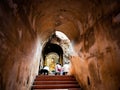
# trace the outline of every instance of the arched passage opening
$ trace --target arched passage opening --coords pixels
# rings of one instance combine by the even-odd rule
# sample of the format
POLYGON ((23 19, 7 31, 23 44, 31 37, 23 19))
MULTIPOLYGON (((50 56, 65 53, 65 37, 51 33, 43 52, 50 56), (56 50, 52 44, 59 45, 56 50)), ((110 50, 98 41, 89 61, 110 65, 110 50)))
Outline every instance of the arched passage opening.
POLYGON ((48 66, 49 66, 51 71, 54 71, 55 65, 57 63, 63 64, 63 51, 61 47, 59 45, 48 42, 47 42, 44 48, 43 49, 42 53, 43 59, 43 66, 47 65, 48 66))
POLYGON ((73 52, 74 52, 73 48, 72 43, 70 40, 63 32, 59 31, 54 31, 56 32, 52 33, 48 39, 48 41, 43 45, 42 50, 42 55, 40 63, 40 68, 41 70, 44 66, 48 66, 50 68, 50 72, 54 71, 55 69, 55 67, 56 63, 60 63, 62 66, 66 63, 69 63, 69 66, 71 62, 70 61, 69 57, 72 56, 73 52))

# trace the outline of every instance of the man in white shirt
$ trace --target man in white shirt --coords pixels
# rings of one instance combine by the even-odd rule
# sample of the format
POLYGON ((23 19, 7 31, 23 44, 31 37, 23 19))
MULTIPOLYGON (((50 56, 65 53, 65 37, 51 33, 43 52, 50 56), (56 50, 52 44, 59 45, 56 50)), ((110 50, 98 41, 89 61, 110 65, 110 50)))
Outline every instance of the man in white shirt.
POLYGON ((49 71, 49 67, 48 66, 44 66, 46 67, 42 68, 49 71))
POLYGON ((70 69, 69 64, 70 63, 65 63, 63 66, 63 75, 67 75, 68 71, 69 73, 69 67, 70 69))

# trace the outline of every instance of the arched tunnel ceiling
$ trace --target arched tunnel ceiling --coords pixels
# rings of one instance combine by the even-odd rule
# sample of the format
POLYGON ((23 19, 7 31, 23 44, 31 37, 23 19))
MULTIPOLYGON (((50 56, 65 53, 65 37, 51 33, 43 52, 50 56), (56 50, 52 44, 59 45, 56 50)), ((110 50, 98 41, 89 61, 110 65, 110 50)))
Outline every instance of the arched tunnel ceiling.
POLYGON ((29 31, 32 32, 38 32, 38 34, 43 41, 49 38, 49 37, 54 30, 58 30, 64 33, 68 36, 70 40, 79 40, 80 37, 78 37, 86 31, 84 30, 86 30, 91 27, 95 24, 97 20, 103 19, 105 17, 110 16, 113 11, 117 13, 119 11, 120 5, 117 4, 119 4, 119 0, 115 0, 117 1, 115 3, 114 0, 74 0, 34 0, 28 0, 30 1, 24 0, 11 0, 6 0, 3 2, 9 2, 9 6, 7 3, 6 8, 7 8, 7 6, 11 8, 10 10, 13 10, 13 13, 17 14, 24 22, 25 23, 27 23, 27 26, 33 28, 29 31), (110 7, 112 8, 109 8, 110 7))
MULTIPOLYGON (((70 7, 69 9, 67 5, 67 8, 65 4, 65 6, 57 5, 59 2, 55 1, 56 2, 44 2, 40 4, 41 6, 42 7, 37 7, 41 9, 41 13, 42 15, 40 19, 39 18, 39 22, 41 22, 41 24, 37 26, 40 28, 40 32, 43 31, 41 34, 42 35, 46 34, 50 34, 52 31, 57 30, 58 30, 66 34, 70 39, 74 39, 78 37, 76 36, 79 36, 79 32, 80 33, 76 23, 73 23, 78 19, 74 20, 76 18, 73 13, 71 9, 70 11, 70 7), (46 8, 45 5, 48 5, 49 8, 46 8), (52 5, 49 5, 50 4, 52 5)), ((62 2, 60 1, 60 3, 64 3, 62 2)))
POLYGON ((80 34, 84 32, 83 31, 90 27, 92 27, 93 24, 102 17, 109 13, 116 8, 117 8, 118 5, 115 4, 119 4, 115 2, 113 6, 113 0, 109 1, 103 1, 97 0, 99 1, 93 0, 53 0, 41 0, 36 3, 38 4, 34 4, 35 6, 35 11, 32 11, 39 16, 36 16, 36 20, 37 26, 36 24, 37 29, 41 36, 41 37, 46 38, 55 30, 53 29, 59 30, 67 35, 70 39, 70 40, 74 40, 79 39, 80 34), (111 6, 114 9, 108 9, 104 10, 103 8, 107 8, 111 6), (96 8, 97 5, 97 10, 96 8), (101 3, 101 7, 100 5, 101 3))

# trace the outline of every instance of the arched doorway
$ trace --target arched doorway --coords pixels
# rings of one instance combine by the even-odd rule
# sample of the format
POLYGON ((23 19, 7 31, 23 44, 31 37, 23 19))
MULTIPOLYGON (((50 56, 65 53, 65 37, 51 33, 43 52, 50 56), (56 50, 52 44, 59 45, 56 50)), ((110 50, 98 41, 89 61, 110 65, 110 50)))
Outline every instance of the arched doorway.
POLYGON ((40 69, 41 69, 45 66, 47 65, 48 67, 49 65, 50 71, 54 71, 55 69, 55 67, 54 67, 56 63, 60 63, 62 66, 67 62, 68 64, 68 62, 70 63, 69 57, 74 53, 72 53, 74 49, 72 48, 72 44, 67 36, 63 33, 59 31, 54 31, 56 32, 52 33, 48 40, 43 46, 42 52, 42 56, 40 62, 40 69), (55 56, 57 60, 53 60, 55 59, 55 56))
POLYGON ((63 65, 63 51, 61 47, 59 45, 48 42, 44 45, 46 46, 44 47, 42 52, 43 58, 43 66, 47 65, 48 67, 49 65, 50 71, 54 71, 55 69, 55 64, 57 63, 61 63, 59 64, 63 65))

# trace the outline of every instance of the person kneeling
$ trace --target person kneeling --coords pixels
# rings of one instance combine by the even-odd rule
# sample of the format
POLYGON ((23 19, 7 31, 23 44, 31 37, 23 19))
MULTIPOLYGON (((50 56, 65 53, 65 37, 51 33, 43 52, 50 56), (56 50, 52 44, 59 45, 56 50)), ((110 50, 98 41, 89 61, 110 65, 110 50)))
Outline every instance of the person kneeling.
POLYGON ((49 68, 50 67, 46 66, 44 68, 40 70, 40 74, 48 75, 49 73, 49 68))

